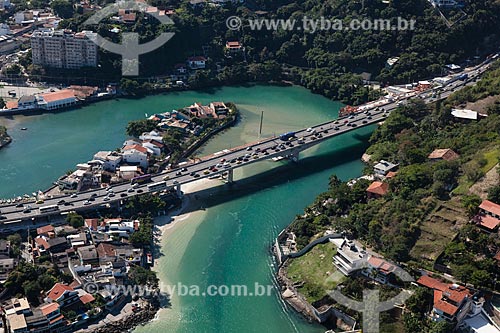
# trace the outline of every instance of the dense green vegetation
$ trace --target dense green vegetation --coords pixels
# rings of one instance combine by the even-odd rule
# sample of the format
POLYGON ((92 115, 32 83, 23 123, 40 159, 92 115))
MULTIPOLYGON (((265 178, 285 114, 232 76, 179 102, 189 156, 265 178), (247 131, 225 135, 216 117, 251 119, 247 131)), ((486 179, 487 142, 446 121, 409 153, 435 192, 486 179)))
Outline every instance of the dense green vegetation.
MULTIPOLYGON (((174 10, 173 25, 163 25, 140 14, 135 25, 126 25, 104 20, 94 29, 106 38, 118 42, 121 36, 109 31, 117 25, 123 31, 132 31, 140 34, 141 42, 150 41, 162 31, 175 32, 175 36, 162 47, 140 58, 140 76, 156 76, 170 74, 174 64, 185 62, 186 58, 193 55, 204 55, 210 58, 206 69, 197 71, 187 82, 194 88, 225 84, 236 84, 251 81, 278 81, 284 79, 303 85, 330 98, 348 103, 360 103, 376 96, 377 92, 364 87, 360 73, 370 73, 372 80, 377 80, 384 84, 407 82, 442 74, 443 65, 450 63, 461 63, 472 56, 490 54, 498 41, 497 26, 499 21, 500 3, 490 0, 474 1, 466 0, 464 10, 466 15, 458 11, 446 11, 446 16, 453 23, 450 27, 426 0, 409 0, 384 2, 372 0, 356 2, 339 0, 325 1, 318 0, 296 1, 289 0, 269 1, 254 1, 246 5, 204 6, 200 8, 193 8, 188 1, 170 0, 151 0, 151 5, 174 10), (398 17, 408 20, 416 20, 414 30, 347 30, 337 31, 333 30, 311 32, 295 29, 251 30, 248 19, 295 19, 297 26, 302 24, 302 17, 318 20, 321 16, 331 20, 341 19, 346 27, 354 19, 361 20, 387 19, 395 23, 398 17), (239 40, 245 48, 241 54, 227 55, 224 49, 227 40, 239 40), (225 22, 227 18, 234 15, 240 17, 244 26, 236 31, 227 29, 225 22), (391 57, 400 57, 394 66, 386 68, 386 60, 391 57)), ((45 74, 48 78, 64 76, 75 79, 84 77, 106 79, 119 78, 121 66, 120 56, 101 51, 101 67, 99 71, 84 69, 77 71, 59 71, 47 70, 45 74)), ((65 19, 60 24, 60 28, 78 30, 89 29, 82 24, 90 15, 72 11, 66 0, 58 0, 51 3, 52 8, 65 19)), ((128 80, 124 85, 129 92, 147 92, 156 87, 147 80, 128 80)), ((26 64, 31 74, 37 77, 46 71, 26 64)), ((15 0, 20 6, 29 7, 39 3, 15 0)))

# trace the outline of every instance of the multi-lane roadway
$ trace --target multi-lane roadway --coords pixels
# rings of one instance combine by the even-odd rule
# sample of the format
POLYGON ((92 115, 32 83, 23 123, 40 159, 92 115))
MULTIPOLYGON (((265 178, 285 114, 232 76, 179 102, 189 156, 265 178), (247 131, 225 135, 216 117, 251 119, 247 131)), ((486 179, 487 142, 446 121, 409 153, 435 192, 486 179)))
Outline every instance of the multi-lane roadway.
MULTIPOLYGON (((397 100, 391 100, 384 104, 372 109, 296 131, 291 141, 275 137, 261 140, 250 145, 220 152, 196 162, 174 170, 170 170, 152 176, 150 183, 141 185, 128 183, 117 184, 105 189, 98 189, 55 198, 50 198, 39 204, 30 204, 30 208, 23 204, 16 203, 8 205, 0 206, 0 229, 7 228, 13 224, 31 221, 43 216, 64 214, 71 211, 94 209, 107 204, 114 203, 135 196, 155 191, 149 188, 151 184, 166 182, 168 187, 179 187, 184 184, 226 172, 230 173, 235 169, 253 163, 279 156, 296 156, 299 152, 328 139, 356 129, 362 127, 377 123, 385 119, 391 112, 410 98, 401 98, 397 100), (57 206, 57 210, 50 212, 41 212, 40 207, 57 206)), ((454 92, 468 85, 473 85, 490 63, 484 63, 466 72, 469 76, 464 80, 455 80, 441 87, 425 91, 411 98, 421 98, 427 104, 447 97, 454 92)))

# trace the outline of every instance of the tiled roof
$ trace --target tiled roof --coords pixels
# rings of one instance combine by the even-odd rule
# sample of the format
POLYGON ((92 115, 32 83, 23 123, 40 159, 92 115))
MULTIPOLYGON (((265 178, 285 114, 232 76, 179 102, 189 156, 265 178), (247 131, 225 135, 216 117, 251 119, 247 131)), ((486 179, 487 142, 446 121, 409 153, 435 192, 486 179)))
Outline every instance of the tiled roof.
POLYGON ((440 299, 439 298, 436 302, 437 297, 438 299, 442 293, 441 291, 436 291, 435 289, 434 294, 434 301, 435 299, 434 305, 434 309, 439 310, 451 316, 455 315, 458 310, 459 309, 455 306, 447 302, 440 299))
POLYGON ((430 154, 428 156, 429 159, 442 159, 450 161, 456 159, 460 156, 452 150, 448 148, 444 149, 436 149, 430 154))
POLYGON ((485 216, 478 215, 477 218, 478 221, 481 226, 492 231, 496 229, 500 224, 500 220, 496 218, 489 215, 485 215, 485 216))
POLYGON ((52 300, 56 300, 63 295, 65 291, 73 291, 73 287, 72 289, 71 287, 60 283, 56 283, 52 288, 46 296, 52 300))
POLYGON ((124 151, 131 150, 136 150, 143 153, 147 153, 147 149, 145 147, 138 145, 128 145, 123 148, 124 151))
POLYGON ((46 316, 59 309, 59 304, 57 303, 52 303, 45 305, 39 308, 42 312, 42 314, 46 316))
POLYGON ((491 213, 495 214, 500 216, 500 205, 497 204, 488 200, 484 200, 479 207, 479 208, 491 213))
POLYGON ((42 94, 40 95, 47 103, 71 98, 75 98, 75 94, 73 90, 66 89, 58 91, 42 94))
POLYGON ((384 195, 388 193, 389 185, 389 184, 378 181, 374 181, 367 189, 366 191, 370 193, 372 193, 383 196, 384 195))
POLYGON ((87 294, 80 296, 80 301, 84 304, 86 304, 94 301, 95 299, 92 295, 87 293, 87 294))
POLYGON ((39 235, 51 232, 54 232, 54 227, 51 225, 47 225, 42 227, 37 228, 37 234, 39 235))
POLYGON ((445 290, 448 286, 448 285, 442 282, 427 275, 422 275, 417 281, 417 283, 428 288, 441 291, 445 290))

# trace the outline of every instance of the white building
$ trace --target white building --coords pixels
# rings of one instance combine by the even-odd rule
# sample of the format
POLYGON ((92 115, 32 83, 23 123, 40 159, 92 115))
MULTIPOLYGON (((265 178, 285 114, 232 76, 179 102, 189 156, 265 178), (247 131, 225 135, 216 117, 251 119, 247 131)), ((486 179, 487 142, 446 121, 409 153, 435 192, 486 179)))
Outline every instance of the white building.
POLYGON ((96 67, 98 60, 98 50, 97 45, 93 42, 97 35, 90 31, 84 31, 77 33, 65 30, 41 29, 36 31, 31 35, 32 56, 33 64, 49 67, 59 68, 78 69, 82 67, 96 67))
POLYGON ((191 57, 187 59, 187 63, 190 68, 193 69, 204 69, 206 66, 206 58, 202 56, 194 56, 196 57, 191 57))
POLYGON ((123 161, 130 164, 139 165, 144 168, 147 168, 149 164, 148 161, 148 152, 146 148, 139 145, 132 145, 130 146, 125 146, 123 149, 123 161))
POLYGON ((344 275, 348 276, 358 270, 361 269, 366 262, 368 255, 364 250, 358 248, 353 241, 342 238, 333 238, 329 240, 337 247, 337 252, 333 259, 333 263, 344 275))
POLYGON ((379 176, 385 177, 386 176, 388 172, 392 171, 397 168, 398 165, 384 160, 380 160, 374 167, 374 173, 379 176))
POLYGON ((117 152, 107 151, 99 151, 99 152, 95 154, 93 158, 94 160, 103 162, 103 169, 109 171, 115 172, 118 166, 121 162, 123 158, 122 155, 118 154, 117 152))
POLYGON ((62 90, 38 95, 37 105, 41 108, 47 110, 53 110, 71 106, 76 104, 78 101, 73 90, 67 89, 62 90))

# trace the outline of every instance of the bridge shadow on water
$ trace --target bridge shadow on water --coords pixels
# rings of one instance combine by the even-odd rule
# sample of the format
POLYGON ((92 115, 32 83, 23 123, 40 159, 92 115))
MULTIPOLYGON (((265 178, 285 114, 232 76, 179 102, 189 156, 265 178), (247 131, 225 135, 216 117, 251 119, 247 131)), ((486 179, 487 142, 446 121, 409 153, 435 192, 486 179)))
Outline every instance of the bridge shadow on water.
POLYGON ((222 184, 205 189, 190 194, 190 204, 184 209, 183 213, 187 213, 202 209, 206 209, 212 207, 241 198, 288 182, 299 180, 312 174, 324 171, 355 160, 360 159, 368 146, 368 137, 364 136, 354 136, 361 142, 338 149, 335 149, 315 155, 301 158, 298 163, 288 162, 275 162, 278 163, 283 163, 282 165, 249 177, 238 179, 232 184, 222 184))

